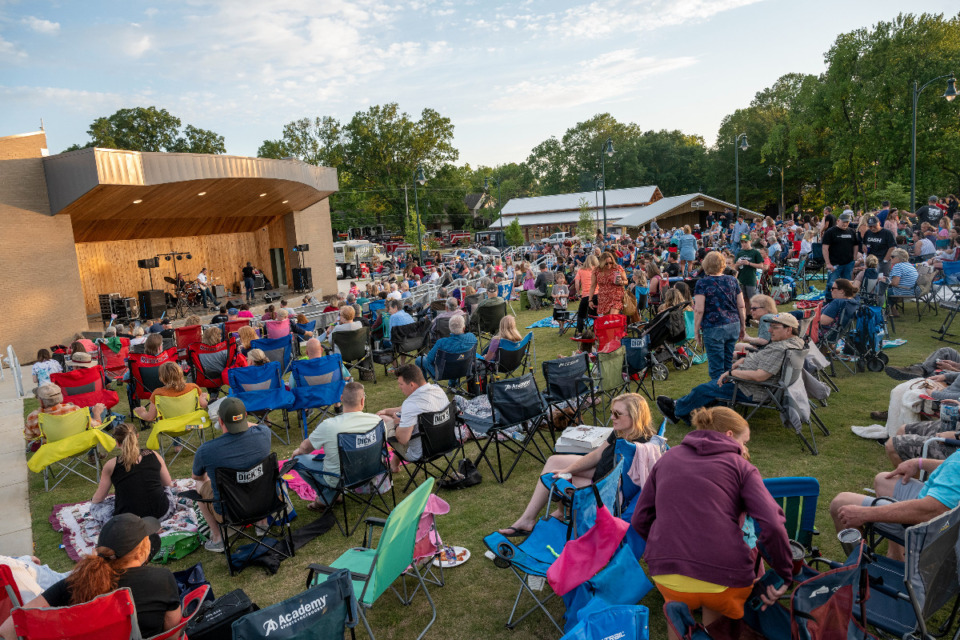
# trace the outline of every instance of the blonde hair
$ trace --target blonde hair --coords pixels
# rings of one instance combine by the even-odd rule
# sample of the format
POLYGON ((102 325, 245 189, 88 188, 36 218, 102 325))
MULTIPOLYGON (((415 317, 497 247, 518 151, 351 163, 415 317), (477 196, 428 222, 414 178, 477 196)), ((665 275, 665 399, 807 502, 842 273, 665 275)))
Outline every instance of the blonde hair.
POLYGON ((248 363, 253 366, 261 366, 269 363, 270 361, 262 349, 252 349, 247 354, 248 363))
POLYGON ((868 255, 865 260, 865 264, 867 268, 877 268, 879 264, 879 258, 875 255, 868 255))
POLYGON ((521 341, 522 337, 517 328, 515 318, 511 315, 506 315, 501 320, 497 336, 501 339, 517 342, 521 341))
POLYGON ((665 306, 670 307, 686 303, 687 301, 680 290, 676 287, 672 287, 663 293, 662 301, 665 306))
POLYGON ((693 231, 692 230, 689 224, 688 225, 684 225, 683 228, 684 233, 689 234, 693 231))
POLYGON ((179 392, 185 389, 186 384, 183 371, 179 364, 175 362, 166 362, 160 366, 159 373, 160 381, 167 387, 169 387, 179 392))
POLYGON ((339 309, 340 316, 341 315, 345 322, 352 322, 355 318, 356 312, 353 306, 348 304, 346 304, 339 309))
MULTIPOLYGON (((735 438, 749 430, 749 424, 742 416, 729 407, 713 407, 695 410, 691 416, 692 425, 698 430, 711 431, 721 433, 732 432, 735 438)), ((749 452, 746 445, 741 443, 740 445, 743 457, 749 461, 749 452)))
POLYGON ((757 294, 750 299, 751 305, 760 306, 764 307, 769 313, 777 313, 777 308, 776 303, 772 297, 762 294, 757 294))
POLYGON ((211 326, 203 331, 201 342, 206 345, 212 346, 221 342, 221 329, 217 326, 211 326))
POLYGON ((720 275, 725 267, 726 263, 722 255, 716 251, 711 251, 703 258, 702 265, 704 272, 711 276, 720 275))
POLYGON ((120 447, 120 454, 118 457, 118 463, 123 464, 126 471, 130 471, 131 467, 136 464, 141 454, 141 451, 138 438, 138 429, 133 425, 129 423, 123 423, 114 431, 114 435, 120 447))
POLYGON ((596 255, 591 253, 586 259, 584 263, 584 267, 591 269, 595 269, 599 264, 599 260, 596 255))
POLYGON ((619 404, 630 418, 632 426, 629 432, 624 435, 624 439, 631 442, 642 440, 649 440, 655 433, 652 427, 652 416, 647 402, 643 396, 637 393, 625 393, 614 398, 611 403, 611 409, 614 404, 619 404))
POLYGON ((898 248, 892 252, 891 256, 896 258, 902 262, 909 262, 909 254, 905 249, 898 248))
POLYGON ((238 334, 244 350, 250 349, 251 342, 257 338, 256 330, 252 326, 246 325, 239 328, 238 334))

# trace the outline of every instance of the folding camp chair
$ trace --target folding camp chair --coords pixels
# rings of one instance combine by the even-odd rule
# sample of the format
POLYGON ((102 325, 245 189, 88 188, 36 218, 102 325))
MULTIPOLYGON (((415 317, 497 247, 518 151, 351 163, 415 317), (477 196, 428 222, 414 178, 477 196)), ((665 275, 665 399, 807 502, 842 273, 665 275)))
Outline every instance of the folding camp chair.
POLYGON ((99 457, 96 453, 97 445, 102 446, 106 452, 112 451, 117 445, 116 440, 103 430, 112 423, 112 417, 97 427, 92 427, 92 420, 89 408, 81 408, 75 411, 60 415, 38 413, 39 426, 44 442, 27 462, 28 469, 36 473, 43 472, 45 491, 49 491, 57 486, 70 474, 75 474, 94 484, 98 484, 100 472, 99 457), (95 474, 92 478, 83 473, 83 465, 94 470, 95 474), (92 463, 84 457, 92 451, 92 463), (51 488, 48 481, 51 477, 56 481, 51 488))
POLYGON ((338 527, 344 536, 352 535, 371 507, 384 515, 389 515, 391 508, 384 497, 384 493, 389 486, 395 505, 396 501, 390 474, 385 426, 382 421, 365 433, 339 433, 337 437, 338 457, 340 468, 339 475, 316 469, 295 458, 287 462, 283 468, 284 474, 291 469, 297 470, 303 479, 313 487, 317 494, 317 501, 325 507, 325 513, 333 513, 338 527), (362 507, 352 527, 348 517, 348 502, 354 502, 362 507), (337 500, 341 502, 342 522, 337 516, 337 500), (330 492, 336 493, 334 498, 327 498, 330 492))
POLYGON ((493 361, 486 363, 488 371, 497 380, 508 377, 519 371, 521 376, 528 371, 532 374, 535 363, 530 363, 530 355, 533 348, 533 333, 529 332, 519 343, 501 339, 493 361))
POLYGON ((222 386, 228 383, 227 370, 237 365, 239 354, 237 339, 229 335, 225 340, 215 345, 209 345, 199 342, 189 345, 187 349, 187 357, 196 385, 209 390, 213 399, 218 396, 222 386))
POLYGON ((593 329, 596 341, 595 345, 597 351, 601 351, 605 350, 608 344, 615 341, 619 341, 627 335, 626 328, 626 316, 619 314, 613 314, 609 315, 599 316, 593 318, 593 329))
POLYGON ((599 352, 596 356, 596 364, 592 371, 593 381, 593 402, 592 409, 595 424, 608 426, 611 418, 610 411, 613 399, 622 393, 629 386, 623 375, 625 356, 625 348, 621 345, 615 350, 607 352, 599 352))
POLYGON ((819 557, 819 550, 812 545, 814 535, 820 535, 815 525, 816 512, 820 489, 818 479, 811 477, 780 477, 763 479, 765 487, 784 512, 787 530, 789 538, 803 545, 805 549, 815 557, 819 557))
MULTIPOLYGON (((839 361, 843 367, 853 374, 857 373, 860 366, 856 357, 845 353, 841 346, 841 340, 845 343, 856 324, 856 312, 849 303, 842 310, 839 316, 830 327, 820 329, 818 346, 822 354, 830 361, 830 376, 836 377, 835 362, 839 361)), ((819 323, 819 313, 814 321, 819 323)))
POLYGON ((210 585, 204 585, 192 590, 184 596, 181 605, 183 614, 180 622, 173 627, 156 635, 152 636, 145 640, 178 640, 185 637, 185 630, 199 611, 202 605, 207 598, 211 591, 210 585))
POLYGON ((947 312, 939 328, 933 330, 938 340, 954 344, 958 344, 957 340, 950 340, 946 337, 955 338, 955 334, 950 333, 951 326, 960 308, 960 261, 942 262, 942 268, 944 284, 937 293, 939 307, 946 310, 947 312))
POLYGON ((343 640, 345 629, 349 628, 351 639, 355 638, 354 628, 358 621, 358 607, 349 570, 342 569, 331 574, 327 580, 310 586, 301 593, 269 607, 245 615, 232 623, 232 639, 237 640, 259 640, 268 636, 271 640, 343 640))
POLYGON ((262 422, 271 427, 271 433, 286 445, 290 443, 288 411, 294 407, 295 396, 286 389, 281 375, 280 362, 270 362, 260 366, 251 366, 229 369, 228 374, 230 389, 230 396, 237 397, 243 402, 248 414, 253 414, 262 422), (268 414, 277 410, 282 412, 283 428, 286 435, 284 439, 276 430, 282 426, 271 421, 268 414))
POLYGON ((19 589, 9 565, 0 565, 0 619, 5 621, 10 615, 14 608, 20 607, 24 604, 19 589))
POLYGON ((199 393, 196 388, 188 393, 175 397, 156 395, 155 400, 158 417, 152 427, 146 445, 148 449, 159 450, 163 458, 175 445, 181 447, 168 462, 172 463, 185 448, 194 453, 204 440, 204 430, 212 426, 208 411, 199 407, 199 393), (170 439, 170 446, 164 447, 162 443, 162 437, 170 439), (198 441, 194 444, 190 438, 195 435, 198 441))
POLYGON ((199 502, 206 502, 222 516, 222 522, 209 522, 210 526, 217 526, 221 534, 229 571, 231 576, 241 572, 246 565, 233 561, 233 553, 238 542, 249 541, 255 545, 248 557, 252 557, 261 548, 274 551, 285 558, 292 558, 295 554, 289 522, 289 515, 283 489, 283 482, 277 463, 277 454, 273 452, 248 469, 215 468, 215 481, 218 497, 204 500, 197 491, 180 492, 180 496, 199 502), (274 528, 279 530, 279 540, 269 536, 274 528), (267 521, 267 526, 260 526, 260 521, 267 521))
POLYGON ((514 287, 513 281, 508 284, 498 284, 498 294, 506 303, 511 313, 516 317, 516 312, 512 304, 512 299, 514 287))
POLYGON ((375 385, 376 377, 370 342, 370 330, 367 326, 351 331, 340 331, 332 333, 330 337, 331 341, 340 354, 344 365, 349 370, 357 370, 361 379, 364 373, 369 373, 375 385))
POLYGON ((240 328, 251 324, 249 319, 239 319, 237 320, 231 320, 223 323, 224 328, 223 331, 223 338, 225 341, 229 335, 238 334, 240 328))
POLYGON ((342 360, 339 354, 332 354, 324 357, 294 361, 291 368, 292 378, 294 385, 292 390, 295 400, 292 408, 298 412, 304 439, 307 438, 310 426, 316 424, 330 416, 334 411, 334 406, 340 402, 346 382, 342 374, 342 360))
POLYGON ((544 362, 542 368, 545 384, 543 397, 548 406, 548 417, 552 438, 563 428, 558 428, 557 420, 562 413, 566 422, 572 425, 584 423, 584 410, 593 403, 594 398, 589 369, 589 355, 583 353, 544 362))
POLYGON ((256 349, 261 349, 271 362, 279 363, 281 367, 281 377, 286 375, 293 361, 293 339, 290 335, 277 338, 262 338, 251 341, 251 348, 256 349))
MULTIPOLYGON (((621 344, 624 349, 624 355, 627 377, 627 387, 632 383, 636 383, 636 390, 644 393, 652 401, 656 395, 655 383, 657 379, 657 370, 662 369, 660 375, 667 374, 666 366, 658 362, 653 357, 649 347, 649 336, 641 337, 631 337, 622 339, 621 344), (651 391, 647 390, 645 382, 649 378, 651 385, 651 391)), ((665 380, 665 376, 658 379, 665 380)))
POLYGON ((412 483, 416 487, 416 476, 422 471, 425 477, 430 475, 431 468, 440 474, 436 477, 442 480, 448 477, 459 452, 459 457, 465 460, 465 452, 458 436, 457 428, 460 424, 456 402, 451 402, 447 407, 439 411, 422 413, 418 415, 417 433, 413 434, 412 438, 420 438, 423 453, 418 460, 408 461, 396 451, 393 452, 406 462, 403 467, 410 479, 401 491, 406 492, 412 483))
POLYGON ((437 350, 433 364, 435 375, 430 377, 438 382, 441 387, 449 393, 467 396, 474 395, 463 385, 475 378, 475 368, 481 366, 477 361, 477 348, 475 344, 469 351, 459 352, 447 352, 441 349, 437 350))
POLYGON ((498 304, 488 304, 480 306, 477 310, 476 315, 477 320, 476 325, 477 333, 481 342, 485 340, 489 341, 492 337, 498 333, 501 320, 507 313, 507 303, 503 302, 498 304))
MULTIPOLYGON (((317 322, 318 322, 315 318, 314 320, 301 324, 302 323, 297 323, 298 328, 306 332, 314 333, 316 330, 317 322)), ((305 342, 308 338, 304 335, 297 333, 296 336, 298 342, 305 342)))
POLYGON ((128 338, 118 338, 121 346, 119 352, 114 352, 105 341, 98 342, 98 358, 109 382, 122 378, 127 369, 126 359, 129 355, 130 341, 128 338))
MULTIPOLYGON (((517 465, 524 454, 530 455, 541 463, 545 463, 546 457, 536 441, 538 435, 548 451, 552 449, 539 427, 542 423, 548 425, 546 404, 540 393, 533 374, 529 373, 520 377, 490 382, 487 387, 493 422, 487 426, 486 437, 474 462, 478 467, 482 460, 486 462, 495 480, 499 483, 504 483, 517 465), (504 474, 503 465, 506 453, 512 454, 515 458, 509 469, 504 474), (488 456, 492 445, 496 458, 496 469, 488 456)), ((479 430, 474 425, 467 421, 467 426, 474 430, 479 430)))
POLYGON ((393 590, 403 605, 408 606, 418 590, 422 589, 430 605, 432 615, 430 620, 418 636, 417 640, 423 637, 436 619, 436 607, 417 564, 414 560, 414 550, 418 526, 434 483, 434 478, 429 478, 396 506, 385 521, 378 518, 367 518, 367 528, 362 546, 348 550, 328 566, 310 564, 307 580, 307 587, 319 584, 325 579, 337 579, 336 569, 350 570, 354 591, 358 600, 360 617, 371 639, 374 635, 364 610, 371 609, 382 594, 389 588, 393 590), (403 597, 392 585, 399 577, 409 575, 416 580, 416 588, 408 597, 405 578, 403 584, 403 597), (377 546, 372 548, 374 527, 383 527, 377 546))
POLYGON ((81 407, 92 407, 99 403, 104 404, 108 409, 118 405, 119 397, 115 391, 106 388, 104 369, 98 365, 93 367, 76 369, 69 372, 51 374, 50 378, 52 383, 60 387, 65 403, 69 402, 81 407))
POLYGON ((569 498, 570 518, 566 521, 551 516, 551 506, 555 491, 550 490, 545 516, 537 521, 529 535, 518 543, 497 532, 491 533, 484 538, 484 543, 494 555, 494 566, 510 569, 521 584, 506 624, 507 628, 513 629, 526 618, 538 610, 543 612, 554 626, 563 634, 563 628, 544 605, 555 597, 553 590, 545 586, 547 571, 557 558, 568 541, 587 531, 595 523, 597 510, 597 497, 615 516, 619 511, 619 485, 623 464, 621 460, 609 474, 591 486, 573 490, 569 498), (518 607, 525 592, 535 601, 532 607, 517 617, 518 607), (543 589, 548 590, 544 598, 537 595, 543 589))
POLYGON ((127 389, 129 404, 131 411, 136 407, 141 406, 142 402, 149 399, 155 390, 164 386, 159 377, 159 370, 163 363, 177 361, 177 349, 168 349, 155 356, 144 354, 137 354, 131 353, 128 362, 130 374, 127 389))
POLYGON ((268 320, 264 321, 264 327, 268 339, 272 339, 274 340, 291 336, 292 331, 289 319, 285 319, 281 320, 268 320))
POLYGON ((906 301, 911 300, 915 301, 918 321, 922 319, 922 308, 938 313, 936 296, 933 290, 933 285, 935 274, 932 268, 926 265, 918 265, 918 275, 912 295, 894 295, 888 292, 888 304, 898 305, 905 310, 906 301))
MULTIPOLYGON (((199 343, 202 341, 203 325, 187 325, 174 328, 177 351, 181 358, 185 358, 189 346, 195 343, 199 343)), ((226 335, 221 337, 226 340, 226 335)))
POLYGON ((413 323, 390 328, 390 350, 374 352, 374 360, 379 364, 383 364, 386 375, 390 366, 396 365, 400 356, 412 359, 423 354, 426 347, 431 321, 427 318, 423 318, 413 323))
POLYGON ((14 609, 11 615, 17 637, 23 640, 140 640, 141 636, 138 625, 135 605, 129 588, 121 588, 95 598, 89 602, 65 607, 21 608, 14 609))

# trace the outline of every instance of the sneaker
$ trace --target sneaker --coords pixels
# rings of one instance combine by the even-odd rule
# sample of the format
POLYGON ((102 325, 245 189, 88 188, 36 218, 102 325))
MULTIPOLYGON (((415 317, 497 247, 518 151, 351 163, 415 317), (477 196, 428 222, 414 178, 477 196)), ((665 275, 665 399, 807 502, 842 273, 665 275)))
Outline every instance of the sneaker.
POLYGON ((911 365, 906 367, 901 367, 887 366, 885 369, 886 374, 895 380, 905 381, 921 377, 926 377, 926 373, 920 365, 911 365))
POLYGON ((204 548, 208 551, 215 553, 224 553, 225 549, 225 546, 222 540, 215 542, 213 540, 209 540, 204 543, 204 548))
POLYGON ((269 527, 259 526, 261 525, 255 525, 255 529, 257 536, 261 538, 267 535, 270 531, 269 527))
POLYGON ((677 424, 678 420, 675 413, 675 401, 671 398, 665 395, 657 396, 656 403, 658 408, 666 419, 672 424, 677 424))
POLYGON ((876 420, 887 420, 888 416, 888 411, 873 411, 870 413, 870 417, 876 420))

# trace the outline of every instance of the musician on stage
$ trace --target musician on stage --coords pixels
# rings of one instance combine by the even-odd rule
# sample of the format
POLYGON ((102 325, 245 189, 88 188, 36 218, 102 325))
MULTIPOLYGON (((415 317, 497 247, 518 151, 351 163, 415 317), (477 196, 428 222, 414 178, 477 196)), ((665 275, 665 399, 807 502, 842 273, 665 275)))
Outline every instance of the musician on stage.
POLYGON ((201 270, 197 277, 197 282, 200 288, 203 307, 208 309, 207 299, 209 298, 214 307, 219 307, 219 302, 216 298, 212 286, 212 273, 208 276, 208 271, 204 266, 201 270))
POLYGON ((242 275, 246 292, 246 302, 253 302, 255 299, 255 295, 254 291, 255 285, 255 276, 259 274, 259 270, 253 267, 251 262, 248 261, 242 271, 242 275))

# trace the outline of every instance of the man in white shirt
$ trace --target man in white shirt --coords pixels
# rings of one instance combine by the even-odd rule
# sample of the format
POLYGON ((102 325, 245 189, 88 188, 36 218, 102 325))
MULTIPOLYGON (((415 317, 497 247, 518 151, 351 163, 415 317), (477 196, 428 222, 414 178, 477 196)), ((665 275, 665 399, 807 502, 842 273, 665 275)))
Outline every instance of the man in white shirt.
POLYGON ((397 283, 390 283, 390 291, 387 296, 387 299, 390 300, 394 299, 397 300, 402 300, 402 295, 398 288, 397 283))
MULTIPOLYGON (((406 398, 400 407, 390 408, 379 411, 377 415, 384 419, 387 429, 387 435, 391 445, 406 461, 414 461, 422 457, 422 446, 420 438, 412 438, 418 431, 418 418, 420 414, 443 410, 451 403, 442 389, 436 385, 427 383, 421 369, 414 364, 407 364, 397 370, 399 388, 406 398)), ((395 456, 391 461, 392 472, 400 469, 400 460, 395 456)))
POLYGON ((309 510, 324 512, 336 497, 335 488, 340 470, 338 443, 337 436, 342 433, 365 433, 377 426, 381 420, 379 416, 364 412, 365 404, 365 390, 360 382, 348 382, 344 388, 341 399, 343 413, 325 420, 319 424, 309 436, 292 452, 291 457, 296 457, 298 469, 313 472, 312 476, 318 483, 330 488, 314 487, 321 490, 318 500, 308 505, 309 510), (324 453, 315 457, 309 454, 316 449, 323 449, 324 453))
POLYGON ((210 285, 210 278, 208 275, 207 270, 204 266, 196 277, 200 287, 202 303, 204 308, 208 308, 207 301, 208 297, 215 308, 219 306, 219 302, 216 298, 214 293, 210 285))

